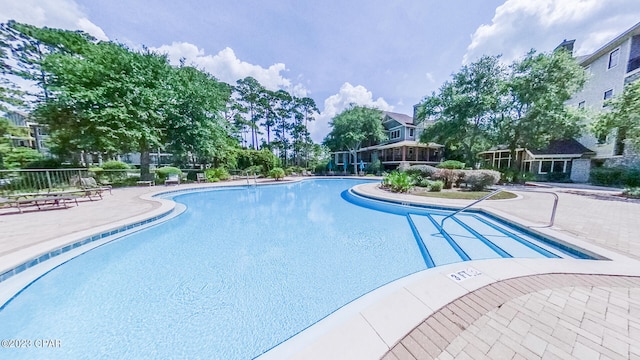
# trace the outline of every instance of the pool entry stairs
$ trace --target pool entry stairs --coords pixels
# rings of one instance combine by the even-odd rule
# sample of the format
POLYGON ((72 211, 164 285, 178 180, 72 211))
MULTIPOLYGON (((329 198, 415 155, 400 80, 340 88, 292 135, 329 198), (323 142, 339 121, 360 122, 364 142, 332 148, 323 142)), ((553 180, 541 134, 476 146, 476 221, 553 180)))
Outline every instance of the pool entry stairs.
POLYGON ((484 217, 473 214, 468 214, 451 217, 441 227, 440 222, 446 215, 430 214, 407 214, 407 219, 427 266, 432 267, 461 261, 496 258, 527 257, 545 257, 549 258, 572 257, 570 254, 566 254, 543 244, 529 235, 503 226, 484 217))
POLYGON ((527 228, 502 221, 480 211, 472 210, 465 211, 470 206, 491 196, 495 192, 463 208, 454 211, 446 209, 433 208, 376 200, 356 194, 351 191, 345 191, 342 195, 344 199, 357 205, 406 217, 409 226, 426 265, 428 268, 463 261, 499 258, 571 258, 594 259, 590 256, 565 244, 540 236, 527 228))

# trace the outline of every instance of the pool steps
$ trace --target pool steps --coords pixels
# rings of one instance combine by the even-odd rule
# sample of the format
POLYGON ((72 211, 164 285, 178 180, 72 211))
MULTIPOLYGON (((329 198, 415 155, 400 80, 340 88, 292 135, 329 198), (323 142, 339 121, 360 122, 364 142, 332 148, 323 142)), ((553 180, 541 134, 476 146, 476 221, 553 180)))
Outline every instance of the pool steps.
POLYGON ((350 191, 345 191, 341 196, 346 200, 357 205, 371 208, 375 210, 392 213, 406 217, 409 226, 416 241, 418 247, 428 268, 463 261, 497 258, 528 257, 567 258, 592 258, 585 254, 577 253, 576 250, 550 240, 540 238, 536 235, 530 234, 528 230, 507 224, 498 223, 490 216, 480 215, 483 213, 473 210, 455 213, 452 217, 452 209, 434 208, 409 204, 388 202, 370 198, 350 191))

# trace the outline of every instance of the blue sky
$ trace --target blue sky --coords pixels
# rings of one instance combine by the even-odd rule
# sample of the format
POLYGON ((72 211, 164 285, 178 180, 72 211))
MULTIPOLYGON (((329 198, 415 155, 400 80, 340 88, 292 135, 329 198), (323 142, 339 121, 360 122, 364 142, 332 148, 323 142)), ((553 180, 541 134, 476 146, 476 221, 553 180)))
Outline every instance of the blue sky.
POLYGON ((506 62, 521 56, 530 48, 548 52, 564 39, 576 39, 576 53, 590 53, 640 20, 640 0, 450 0, 385 0, 313 1, 291 0, 269 1, 235 1, 63 0, 0 0, 0 23, 10 19, 37 25, 86 31, 101 39, 118 41, 134 48, 146 46, 169 55, 174 64, 181 58, 211 73, 219 79, 232 84, 239 78, 253 76, 269 89, 283 88, 295 95, 313 97, 322 113, 310 127, 314 140, 321 141, 328 131, 328 121, 350 103, 374 106, 387 110, 411 114, 413 105, 434 91, 466 62, 472 61, 482 54, 502 54, 506 62))

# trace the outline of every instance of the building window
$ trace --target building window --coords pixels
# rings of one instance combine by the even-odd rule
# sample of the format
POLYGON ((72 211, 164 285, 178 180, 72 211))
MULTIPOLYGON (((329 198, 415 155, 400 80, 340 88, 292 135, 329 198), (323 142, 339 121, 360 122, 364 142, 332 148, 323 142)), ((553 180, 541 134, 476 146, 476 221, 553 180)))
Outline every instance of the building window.
POLYGON ((630 54, 627 68, 627 72, 630 72, 640 68, 640 34, 632 37, 631 43, 630 54))
POLYGON ((554 161, 553 164, 552 168, 552 172, 559 173, 564 173, 565 165, 565 161, 554 161))
POLYGON ((609 55, 608 69, 610 69, 617 66, 618 64, 620 53, 620 49, 618 48, 611 52, 609 55))
POLYGON ((582 101, 578 103, 578 109, 584 109, 585 107, 585 101, 582 101))
POLYGON ((395 130, 390 132, 390 139, 396 139, 400 137, 400 130, 395 130))
POLYGON ((409 134, 412 138, 414 135, 414 129, 409 129, 409 134))
POLYGON ((607 101, 613 97, 613 89, 610 89, 606 91, 605 90, 603 98, 604 102, 603 103, 603 107, 604 107, 608 106, 607 101))
POLYGON ((550 172, 552 168, 552 161, 541 161, 540 163, 539 174, 546 174, 550 172))

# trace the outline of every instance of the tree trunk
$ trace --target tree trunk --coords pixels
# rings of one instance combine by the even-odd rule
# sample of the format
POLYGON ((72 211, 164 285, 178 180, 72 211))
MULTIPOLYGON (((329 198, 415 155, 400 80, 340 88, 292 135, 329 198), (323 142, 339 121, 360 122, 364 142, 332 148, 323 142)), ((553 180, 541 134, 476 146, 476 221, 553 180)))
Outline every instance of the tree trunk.
POLYGON ((519 161, 517 160, 516 155, 516 148, 515 144, 509 146, 510 155, 511 159, 511 164, 510 169, 514 170, 515 171, 519 171, 520 167, 519 161))
POLYGON ((145 181, 153 181, 153 178, 151 173, 150 172, 150 151, 147 149, 143 150, 141 150, 140 155, 140 180, 145 181))

